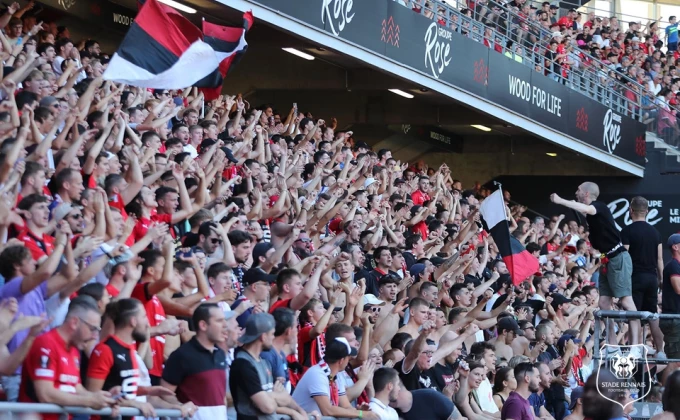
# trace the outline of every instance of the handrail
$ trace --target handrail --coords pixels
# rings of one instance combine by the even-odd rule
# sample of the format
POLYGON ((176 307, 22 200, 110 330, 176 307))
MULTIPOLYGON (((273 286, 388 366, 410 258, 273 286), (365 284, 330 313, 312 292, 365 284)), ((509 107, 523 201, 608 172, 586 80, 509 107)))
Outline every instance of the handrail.
MULTIPOLYGON (((620 320, 624 321, 635 320, 643 320, 647 321, 663 319, 680 319, 680 314, 666 314, 654 313, 646 311, 602 310, 592 312, 595 320, 593 337, 594 339, 593 358, 596 360, 602 360, 608 357, 601 354, 602 345, 600 345, 601 339, 601 323, 598 321, 603 321, 606 323, 605 330, 605 335, 607 333, 610 320, 620 320)), ((650 362, 658 364, 676 363, 680 362, 680 359, 659 359, 651 357, 647 357, 645 362, 650 362)))
MULTIPOLYGON (((535 30, 539 35, 539 40, 530 51, 531 60, 524 60, 524 52, 521 56, 523 64, 538 71, 545 72, 545 59, 539 48, 548 48, 549 38, 541 45, 542 39, 550 32, 527 18, 519 15, 504 7, 494 3, 492 8, 498 8, 497 13, 486 4, 486 0, 470 0, 472 8, 468 7, 466 0, 456 0, 455 4, 443 3, 437 0, 435 12, 434 5, 428 7, 428 2, 420 0, 412 4, 419 5, 425 11, 424 15, 430 14, 432 18, 436 16, 443 19, 449 29, 462 33, 465 26, 470 29, 472 39, 482 42, 485 35, 489 30, 494 39, 510 39, 513 35, 520 40, 517 41, 523 52, 525 49, 523 36, 528 36, 528 26, 533 25, 535 30), (495 25, 503 24, 509 37, 482 22, 483 18, 495 20, 495 25), (463 8, 471 11, 472 17, 460 13, 463 8), (462 19, 462 24, 452 21, 452 16, 462 19), (528 25, 525 30, 515 21, 528 25), (444 13, 444 17, 438 14, 440 7, 444 13)), ((572 69, 565 78, 562 74, 554 74, 550 68, 550 76, 559 82, 614 109, 618 113, 624 114, 640 120, 642 115, 641 110, 641 95, 637 94, 634 101, 625 96, 628 87, 596 65, 605 68, 605 64, 588 53, 579 50, 579 54, 584 54, 595 66, 588 65, 582 62, 578 70, 572 69), (604 87, 601 79, 605 80, 604 87)), ((641 93, 644 88, 635 81, 631 81, 641 93)), ((511 53, 513 59, 517 53, 511 53)), ((502 42, 502 50, 506 49, 502 42)))
MULTIPOLYGON (((94 416, 92 415, 103 416, 111 416, 112 412, 112 408, 106 408, 99 410, 83 407, 63 407, 57 404, 37 403, 0 402, 0 413, 35 414, 76 414, 94 416)), ((180 410, 174 409, 155 409, 156 417, 182 418, 180 410)), ((143 416, 140 409, 129 407, 119 407, 118 412, 119 416, 143 416)), ((276 420, 292 420, 288 415, 276 415, 276 420)), ((334 417, 322 416, 320 420, 338 420, 334 417)))
MULTIPOLYGON (((44 414, 48 413, 59 414, 75 414, 90 415, 109 416, 113 413, 111 408, 106 408, 99 410, 83 407, 64 407, 56 404, 38 403, 2 402, 0 402, 0 412, 24 413, 29 413, 44 414)), ((181 411, 176 409, 155 409, 156 413, 158 417, 182 418, 181 411)), ((143 415, 139 409, 130 407, 118 407, 120 416, 141 416, 143 415)))
POLYGON ((600 9, 592 6, 586 5, 582 5, 578 3, 569 1, 560 0, 559 4, 565 4, 571 6, 571 8, 578 10, 583 8, 589 12, 592 11, 605 13, 597 17, 604 17, 608 18, 615 17, 621 22, 626 23, 632 20, 639 19, 641 24, 643 21, 652 22, 656 22, 660 24, 670 24, 670 22, 658 19, 652 19, 654 18, 627 14, 619 12, 613 12, 610 10, 600 9))

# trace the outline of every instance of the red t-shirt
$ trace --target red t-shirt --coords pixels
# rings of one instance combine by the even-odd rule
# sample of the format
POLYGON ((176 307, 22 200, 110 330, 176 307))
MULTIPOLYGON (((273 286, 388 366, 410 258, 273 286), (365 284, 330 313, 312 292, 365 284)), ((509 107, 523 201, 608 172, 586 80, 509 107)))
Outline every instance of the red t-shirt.
POLYGON ((120 293, 120 291, 115 287, 109 283, 104 287, 112 298, 116 298, 120 293))
POLYGON ((149 228, 153 222, 162 223, 166 223, 170 228, 170 232, 174 239, 175 236, 174 231, 171 225, 172 216, 169 214, 152 214, 150 218, 140 217, 137 222, 132 232, 131 236, 134 238, 133 243, 139 240, 145 236, 149 228))
MULTIPOLYGON (((131 297, 139 300, 144 304, 149 322, 151 328, 160 325, 166 319, 166 315, 161 303, 156 295, 149 296, 148 291, 148 285, 151 283, 140 283, 135 286, 131 297)), ((153 363, 153 367, 149 370, 149 374, 154 376, 161 377, 163 368, 164 358, 164 350, 165 340, 164 336, 160 335, 150 339, 150 346, 152 353, 153 363)))
MULTIPOLYGON (((55 388, 63 392, 75 394, 77 386, 81 383, 80 378, 80 353, 76 347, 69 347, 59 334, 56 328, 36 338, 23 364, 21 382, 18 402, 40 403, 34 387, 34 381, 44 380, 52 382, 55 388)), ((60 419, 60 414, 43 414, 42 418, 46 420, 56 420, 60 419)))
POLYGON ((38 235, 30 231, 28 227, 24 227, 17 236, 17 238, 24 243, 25 247, 29 249, 34 260, 38 260, 45 255, 50 255, 54 249, 54 237, 46 234, 38 235))
POLYGON ((87 377, 95 379, 104 380, 103 390, 108 390, 116 386, 121 386, 123 394, 127 400, 134 400, 137 394, 139 378, 139 369, 136 356, 135 358, 136 345, 126 343, 116 336, 112 335, 101 342, 97 344, 92 353, 88 364, 87 377))
POLYGON ((310 324, 308 324, 298 330, 298 357, 303 367, 303 372, 305 372, 311 367, 322 361, 325 353, 325 332, 313 339, 310 337, 310 333, 314 326, 310 324))
POLYGON ((412 199, 414 205, 420 205, 422 206, 425 202, 430 200, 431 199, 429 195, 425 193, 424 194, 421 190, 417 190, 411 195, 411 199, 412 199))
POLYGON ((290 308, 290 303, 293 299, 279 299, 270 306, 269 312, 270 314, 274 312, 277 308, 290 308))

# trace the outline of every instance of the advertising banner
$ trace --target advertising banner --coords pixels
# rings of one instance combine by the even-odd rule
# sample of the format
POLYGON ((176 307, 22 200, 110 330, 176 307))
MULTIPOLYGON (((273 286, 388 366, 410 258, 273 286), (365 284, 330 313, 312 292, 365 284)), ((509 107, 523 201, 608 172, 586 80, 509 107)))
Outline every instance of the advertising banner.
POLYGON ((570 89, 546 76, 487 47, 483 44, 423 16, 392 0, 252 0, 325 31, 330 34, 411 68, 427 76, 478 96, 543 125, 582 141, 592 147, 641 166, 645 165, 645 126, 627 116, 614 112, 604 105, 570 89))

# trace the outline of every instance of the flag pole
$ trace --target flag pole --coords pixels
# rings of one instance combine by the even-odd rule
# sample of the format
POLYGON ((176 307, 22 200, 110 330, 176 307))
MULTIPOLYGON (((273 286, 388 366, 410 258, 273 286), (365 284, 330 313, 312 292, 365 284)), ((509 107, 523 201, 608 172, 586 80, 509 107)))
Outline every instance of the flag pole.
POLYGON ((497 181, 493 181, 493 184, 499 187, 498 188, 498 189, 501 193, 501 197, 503 201, 503 209, 506 220, 508 219, 507 208, 507 204, 506 206, 505 202, 502 189, 502 185, 501 183, 497 181))

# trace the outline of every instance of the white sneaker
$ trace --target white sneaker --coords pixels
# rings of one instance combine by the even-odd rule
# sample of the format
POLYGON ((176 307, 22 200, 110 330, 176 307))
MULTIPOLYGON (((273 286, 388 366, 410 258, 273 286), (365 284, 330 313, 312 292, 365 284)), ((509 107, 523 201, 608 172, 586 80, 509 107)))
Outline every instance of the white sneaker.
POLYGON ((628 355, 633 357, 637 360, 641 360, 643 356, 643 352, 641 346, 631 346, 628 355))
POLYGON ((662 351, 660 351, 655 354, 654 358, 658 360, 667 359, 667 358, 666 354, 662 351))
POLYGON ((622 354, 620 348, 616 347, 607 347, 605 358, 609 359, 617 356, 622 356, 622 354))

